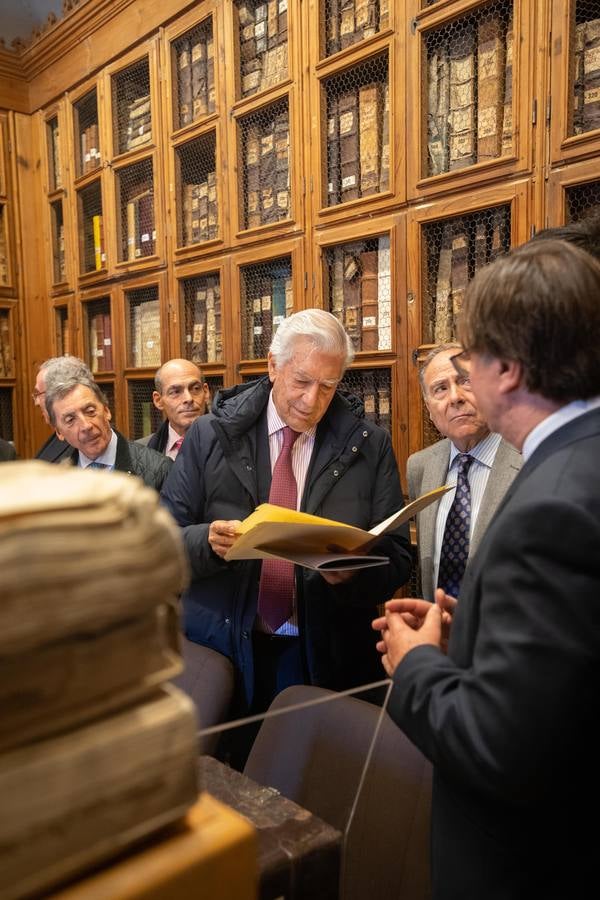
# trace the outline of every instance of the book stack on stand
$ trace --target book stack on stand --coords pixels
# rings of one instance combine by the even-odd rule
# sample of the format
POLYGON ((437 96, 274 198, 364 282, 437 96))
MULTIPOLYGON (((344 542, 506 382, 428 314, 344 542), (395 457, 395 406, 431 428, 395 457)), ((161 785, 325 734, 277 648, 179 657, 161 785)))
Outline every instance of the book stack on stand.
POLYGON ((191 700, 165 682, 181 670, 174 597, 185 585, 186 565, 178 530, 153 493, 137 479, 120 473, 63 468, 36 461, 14 463, 9 474, 0 473, 0 523, 3 594, 0 609, 0 787, 3 809, 0 825, 0 894, 4 899, 36 895, 119 853, 136 841, 181 818, 196 801, 196 725, 191 700))

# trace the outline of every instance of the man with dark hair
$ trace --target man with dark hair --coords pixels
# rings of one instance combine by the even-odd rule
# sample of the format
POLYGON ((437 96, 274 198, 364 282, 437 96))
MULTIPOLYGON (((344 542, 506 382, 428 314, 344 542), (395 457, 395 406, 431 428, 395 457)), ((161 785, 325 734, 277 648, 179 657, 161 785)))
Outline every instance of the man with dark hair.
POLYGON ((549 227, 539 231, 530 239, 529 244, 544 240, 564 240, 577 246, 600 261, 600 211, 586 218, 560 226, 549 227))
MULTIPOLYGON (((93 380, 93 376, 89 368, 82 359, 68 354, 61 356, 47 359, 39 367, 32 395, 33 404, 38 408, 47 425, 51 425, 46 408, 45 399, 47 382, 51 380, 62 382, 72 377, 82 377, 93 380)), ((51 462, 58 462, 68 457, 73 449, 64 441, 59 440, 55 432, 53 432, 36 454, 36 458, 51 462)))
POLYGON ((465 350, 453 358, 459 374, 465 358, 478 408, 492 429, 522 451, 524 463, 465 572, 460 599, 451 618, 452 601, 440 590, 433 605, 421 600, 392 600, 376 622, 385 671, 394 679, 388 712, 435 766, 432 818, 433 897, 437 900, 484 900, 584 897, 597 880, 596 829, 589 825, 589 813, 597 809, 600 793, 594 738, 599 718, 600 638, 600 265, 589 254, 563 241, 546 240, 522 246, 479 272, 467 289, 459 334, 465 350), (451 624, 447 655, 441 651, 451 624))
POLYGON ((153 394, 153 404, 165 415, 165 421, 154 434, 142 438, 137 441, 161 453, 174 460, 177 456, 189 427, 195 419, 207 412, 209 397, 209 390, 200 370, 195 364, 185 359, 173 359, 164 363, 155 374, 155 390, 153 394))
POLYGON ((71 451, 68 457, 73 465, 122 471, 139 476, 145 484, 159 491, 172 465, 172 461, 153 450, 128 441, 111 427, 111 413, 105 396, 97 383, 82 376, 74 376, 63 382, 50 381, 46 387, 46 407, 50 422, 55 427, 58 440, 69 442, 71 451))
POLYGON ((465 563, 475 551, 487 526, 506 491, 521 466, 521 455, 497 434, 492 433, 478 410, 467 373, 459 376, 452 364, 452 357, 462 349, 461 345, 448 343, 436 346, 428 353, 418 372, 424 401, 432 423, 442 435, 443 439, 411 455, 407 464, 408 495, 411 500, 443 484, 457 484, 456 490, 450 491, 417 515, 417 547, 419 556, 422 596, 428 600, 433 601, 435 587, 440 585, 457 597, 465 563), (458 501, 464 516, 464 536, 460 552, 455 552, 456 538, 452 526, 458 501))

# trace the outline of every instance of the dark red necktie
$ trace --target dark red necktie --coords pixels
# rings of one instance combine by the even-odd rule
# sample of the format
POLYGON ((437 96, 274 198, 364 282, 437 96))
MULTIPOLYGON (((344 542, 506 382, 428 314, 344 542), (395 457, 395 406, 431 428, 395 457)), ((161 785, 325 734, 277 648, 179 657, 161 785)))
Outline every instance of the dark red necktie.
MULTIPOLYGON (((293 563, 277 560, 263 560, 260 580, 258 602, 258 614, 273 633, 292 615, 295 584, 293 563)), ((289 426, 285 426, 283 433, 283 446, 274 466, 269 497, 269 503, 296 510, 297 505, 297 486, 292 467, 292 449, 299 433, 292 430, 289 426)))

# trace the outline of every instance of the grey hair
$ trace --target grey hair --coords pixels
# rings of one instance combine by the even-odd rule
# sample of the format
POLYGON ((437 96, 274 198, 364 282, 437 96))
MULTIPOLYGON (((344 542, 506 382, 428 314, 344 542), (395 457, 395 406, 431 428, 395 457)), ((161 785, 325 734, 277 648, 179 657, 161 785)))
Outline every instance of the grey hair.
POLYGON ((419 369, 419 380, 423 396, 426 396, 426 390, 424 378, 425 372, 429 365, 438 354, 453 349, 455 349, 460 352, 464 348, 459 342, 446 342, 437 345, 430 350, 422 362, 419 369))
POLYGON ((99 402, 108 407, 108 401, 100 386, 90 377, 72 375, 61 382, 53 379, 51 385, 46 387, 45 402, 46 408, 51 424, 56 428, 56 420, 54 412, 54 404, 56 400, 61 400, 69 394, 79 386, 89 388, 99 402))
POLYGON ((354 349, 350 338, 337 318, 329 312, 321 309, 312 308, 294 313, 280 324, 271 342, 270 351, 277 365, 283 365, 290 361, 292 356, 294 343, 298 338, 305 337, 309 338, 321 352, 330 353, 344 358, 344 370, 351 364, 354 358, 354 349))
POLYGON ((51 384, 56 383, 64 382, 73 377, 77 378, 82 377, 93 381, 93 374, 85 362, 81 359, 69 354, 48 359, 39 366, 38 372, 45 372, 44 380, 46 392, 51 384))

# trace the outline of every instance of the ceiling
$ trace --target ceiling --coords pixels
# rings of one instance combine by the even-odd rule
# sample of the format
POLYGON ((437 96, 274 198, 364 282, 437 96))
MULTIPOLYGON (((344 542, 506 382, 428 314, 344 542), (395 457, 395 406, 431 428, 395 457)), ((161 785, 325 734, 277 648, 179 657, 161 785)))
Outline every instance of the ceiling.
POLYGON ((24 40, 28 41, 34 28, 40 27, 45 24, 50 13, 54 13, 58 19, 62 16, 62 0, 0 0, 0 38, 4 40, 5 46, 10 46, 14 38, 19 37, 24 40))

